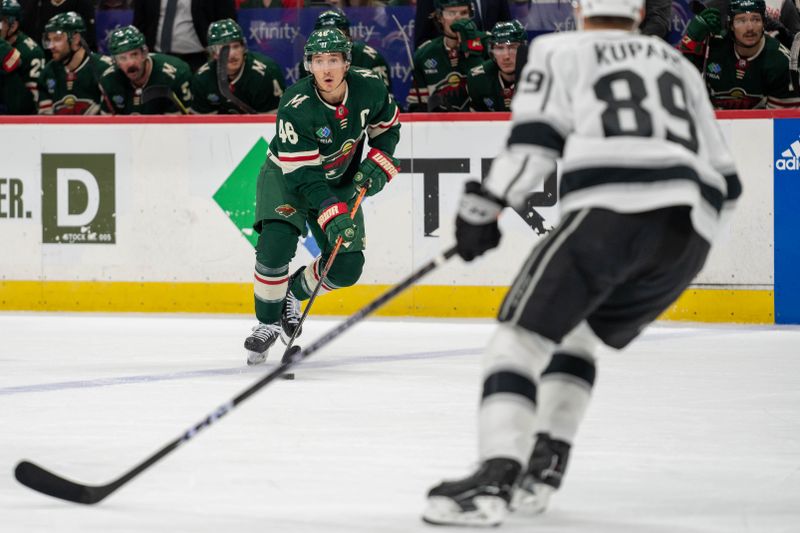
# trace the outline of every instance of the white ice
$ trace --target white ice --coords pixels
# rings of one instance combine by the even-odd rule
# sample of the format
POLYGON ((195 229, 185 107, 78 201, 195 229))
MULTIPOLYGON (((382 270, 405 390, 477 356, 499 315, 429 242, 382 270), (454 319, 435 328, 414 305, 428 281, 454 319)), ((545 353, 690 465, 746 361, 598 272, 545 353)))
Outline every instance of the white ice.
MULTIPOLYGON (((240 346, 252 323, 243 317, 125 316, 38 314, 0 314, 0 532, 193 532, 328 532, 357 533, 437 531, 419 520, 427 489, 444 478, 460 477, 472 471, 476 457, 475 415, 480 385, 480 353, 494 326, 490 321, 368 320, 347 332, 297 368, 295 381, 276 381, 99 504, 84 506, 55 500, 19 485, 12 476, 15 463, 25 458, 82 483, 103 484, 121 475, 257 380, 268 368, 246 368, 240 346)), ((602 352, 593 402, 577 440, 564 486, 547 513, 536 517, 511 516, 501 530, 525 532, 659 533, 800 532, 800 328, 660 324, 651 329, 625 352, 602 352)), ((307 344, 337 324, 336 320, 311 318, 301 341, 307 344)))

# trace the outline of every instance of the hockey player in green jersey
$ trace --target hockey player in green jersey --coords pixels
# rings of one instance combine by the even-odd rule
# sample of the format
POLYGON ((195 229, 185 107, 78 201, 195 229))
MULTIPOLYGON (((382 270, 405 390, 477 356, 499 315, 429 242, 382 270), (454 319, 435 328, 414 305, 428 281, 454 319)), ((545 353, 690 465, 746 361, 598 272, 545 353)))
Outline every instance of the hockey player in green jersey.
POLYGON ((38 104, 40 114, 71 115, 94 115, 99 113, 103 105, 108 112, 112 111, 110 101, 104 101, 100 88, 99 80, 105 70, 113 65, 110 58, 92 52, 84 47, 84 35, 86 28, 84 21, 76 12, 66 12, 54 16, 45 24, 44 46, 52 52, 52 60, 47 63, 39 79, 38 104))
POLYGON ((246 43, 240 26, 230 18, 210 24, 208 31, 208 49, 210 60, 195 73, 192 80, 192 110, 196 113, 206 114, 210 113, 233 114, 250 112, 265 113, 275 112, 285 88, 285 83, 279 65, 267 56, 247 50, 246 43), (217 75, 219 52, 225 44, 230 48, 227 67, 227 76, 230 92, 235 95, 235 99, 243 102, 245 106, 232 102, 221 93, 217 75))
POLYGON ((108 43, 109 51, 113 58, 115 66, 107 69, 101 79, 101 85, 113 105, 115 114, 172 114, 187 113, 191 103, 191 72, 189 67, 183 60, 169 55, 148 52, 144 36, 135 26, 126 26, 116 30, 109 36, 108 43), (153 94, 160 94, 158 98, 149 98, 153 94))
POLYGON ((492 58, 480 65, 470 70, 467 80, 468 91, 471 103, 471 109, 477 111, 509 111, 516 84, 516 61, 518 48, 527 43, 527 36, 524 27, 517 20, 507 22, 498 22, 491 31, 488 41, 492 58))
POLYGON ((38 99, 38 80, 45 63, 43 51, 35 41, 20 31, 21 14, 22 9, 17 0, 0 0, 0 70, 0 114, 21 115, 29 115, 36 114, 36 103, 38 99))
MULTIPOLYGON (((375 49, 364 42, 352 40, 350 28, 350 23, 346 16, 340 11, 336 10, 328 10, 321 13, 317 19, 315 24, 314 29, 330 28, 336 28, 340 30, 347 36, 351 38, 352 46, 352 66, 365 69, 371 70, 383 80, 390 94, 392 90, 388 65, 383 56, 375 49)), ((300 65, 300 77, 308 76, 308 72, 300 65)))
POLYGON ((366 186, 368 195, 377 194, 398 172, 398 161, 393 156, 399 137, 399 109, 378 76, 367 70, 350 68, 352 43, 339 29, 327 28, 313 31, 304 47, 305 68, 312 73, 290 87, 281 99, 277 116, 277 133, 270 143, 267 159, 258 178, 255 229, 258 233, 254 284, 255 312, 259 322, 245 342, 249 365, 264 362, 268 350, 280 335, 285 343, 298 328, 299 300, 309 299, 339 236, 343 243, 320 287, 320 294, 355 284, 361 275, 364 262, 365 230, 363 212, 359 209, 351 220, 350 212, 357 190, 366 186), (320 257, 290 276, 289 267, 301 235, 305 234, 307 224, 321 249, 320 257), (371 147, 362 162, 362 153, 365 141, 371 147))
POLYGON ((764 0, 731 0, 729 4, 728 29, 722 33, 720 11, 714 8, 706 9, 692 19, 679 45, 681 52, 700 69, 707 85, 712 104, 719 109, 792 108, 800 106, 800 96, 791 82, 789 68, 789 51, 774 38, 765 33, 764 26, 766 7, 764 0))
POLYGON ((488 57, 486 53, 486 34, 477 30, 475 22, 471 19, 472 13, 471 2, 467 0, 436 0, 435 20, 440 27, 443 35, 422 44, 414 53, 414 81, 407 100, 409 111, 464 111, 468 110, 467 75, 470 70, 481 65, 488 57))

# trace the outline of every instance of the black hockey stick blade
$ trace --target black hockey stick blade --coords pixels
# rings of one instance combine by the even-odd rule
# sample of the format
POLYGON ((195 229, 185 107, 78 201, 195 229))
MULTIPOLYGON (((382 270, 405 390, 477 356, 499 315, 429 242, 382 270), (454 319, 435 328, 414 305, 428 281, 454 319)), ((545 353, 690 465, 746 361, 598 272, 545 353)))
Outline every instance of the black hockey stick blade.
POLYGON ((228 77, 227 67, 230 50, 230 46, 226 44, 220 50, 218 58, 216 71, 217 77, 218 89, 224 98, 225 98, 235 106, 242 112, 248 114, 257 114, 256 110, 234 95, 231 89, 228 77))
POLYGON ((177 438, 170 442, 115 480, 105 485, 92 486, 75 482, 57 475, 29 461, 20 461, 15 470, 15 477, 22 484, 35 491, 60 499, 82 504, 95 504, 101 501, 144 471, 226 415, 239 405, 271 382, 288 372, 291 368, 334 340, 357 323, 444 263, 456 253, 456 247, 453 246, 424 265, 314 342, 306 349, 293 351, 287 361, 282 361, 278 367, 259 379, 231 400, 220 406, 177 438))
POLYGON ((158 99, 171 99, 172 90, 167 86, 163 85, 152 85, 144 88, 141 95, 141 100, 143 104, 158 99))
POLYGON ((77 503, 88 504, 96 504, 113 491, 107 487, 99 487, 83 485, 58 476, 33 463, 26 461, 22 461, 16 466, 15 477, 20 483, 34 490, 53 497, 77 503))
POLYGON ((169 86, 161 85, 147 86, 142 92, 141 99, 142 103, 146 103, 158 99, 166 99, 172 101, 181 114, 187 115, 188 111, 179 98, 169 86))

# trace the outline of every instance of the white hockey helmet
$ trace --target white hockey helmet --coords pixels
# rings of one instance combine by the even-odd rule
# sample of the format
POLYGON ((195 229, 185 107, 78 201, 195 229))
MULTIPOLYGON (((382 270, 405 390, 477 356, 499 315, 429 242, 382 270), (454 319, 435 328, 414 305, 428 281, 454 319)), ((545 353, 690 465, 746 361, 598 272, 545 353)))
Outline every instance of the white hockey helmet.
POLYGON ((644 0, 579 0, 578 2, 581 8, 581 13, 584 18, 599 17, 617 17, 628 18, 637 23, 641 20, 642 11, 644 6, 644 0))

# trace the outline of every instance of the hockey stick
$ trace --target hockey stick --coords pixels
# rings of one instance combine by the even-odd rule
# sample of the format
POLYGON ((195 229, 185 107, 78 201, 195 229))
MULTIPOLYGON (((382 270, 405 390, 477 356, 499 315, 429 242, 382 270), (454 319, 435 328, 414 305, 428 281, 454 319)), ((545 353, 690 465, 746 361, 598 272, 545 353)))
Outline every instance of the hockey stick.
MULTIPOLYGON (((333 249, 327 260, 323 269, 320 273, 319 279, 300 318, 298 324, 288 342, 282 358, 282 363, 291 356, 291 350, 295 340, 304 322, 310 311, 312 305, 316 298, 324 280, 326 277, 335 259, 343 242, 343 238, 339 236, 336 241, 333 249)), ((367 186, 361 188, 352 208, 350 214, 350 219, 354 218, 367 191, 367 186)), ((293 374, 286 374, 286 379, 293 379, 293 374)))
POLYGON ((405 48, 409 61, 409 68, 411 69, 411 73, 413 89, 417 97, 417 105, 421 105, 419 87, 414 71, 414 61, 411 49, 409 36, 407 35, 403 26, 395 15, 391 16, 397 26, 403 40, 405 48))
MULTIPOLYGON (((706 70, 709 56, 711 40, 713 36, 709 34, 704 41, 704 56, 701 71, 701 77, 705 82, 706 74, 706 70)), ((707 7, 704 3, 698 0, 692 0, 689 5, 690 10, 694 16, 696 16, 703 12, 707 7)))
POLYGON ((248 114, 257 114, 256 110, 234 95, 231 89, 227 71, 227 67, 230 51, 230 45, 224 44, 220 50, 217 60, 216 72, 217 78, 218 89, 224 98, 225 98, 242 112, 248 114))
POLYGON ((172 101, 183 115, 188 115, 189 113, 187 109, 176 94, 170 87, 162 85, 146 86, 142 92, 141 100, 143 104, 158 99, 167 99, 172 101))
POLYGON ((227 414, 244 401, 291 368, 327 345, 332 341, 430 272, 443 264, 456 253, 455 245, 424 265, 403 280, 318 339, 304 350, 298 352, 231 400, 222 405, 188 430, 117 479, 104 485, 88 485, 69 480, 55 474, 29 461, 22 461, 16 466, 15 477, 22 484, 38 492, 57 498, 83 504, 97 504, 151 466, 227 414))

